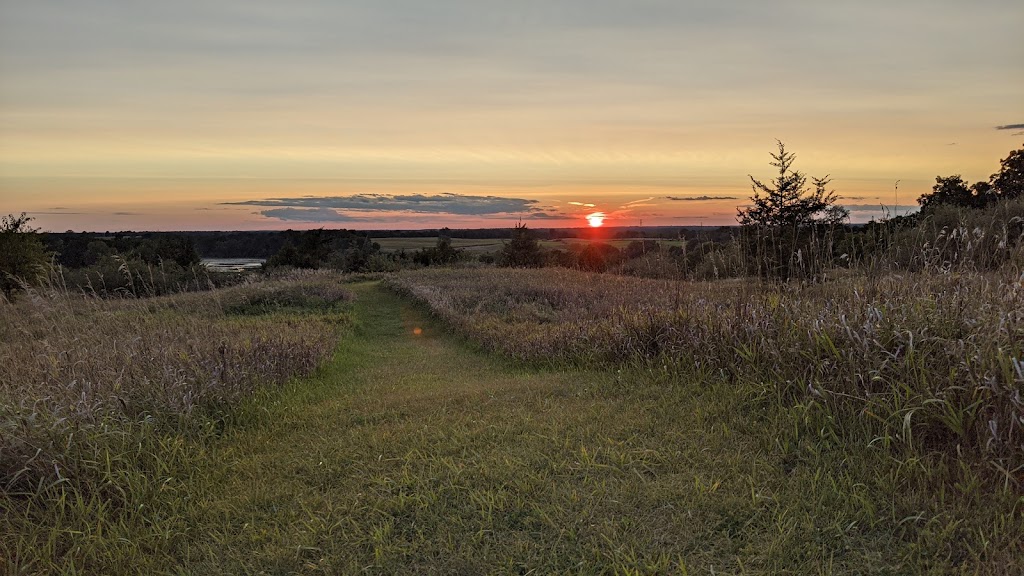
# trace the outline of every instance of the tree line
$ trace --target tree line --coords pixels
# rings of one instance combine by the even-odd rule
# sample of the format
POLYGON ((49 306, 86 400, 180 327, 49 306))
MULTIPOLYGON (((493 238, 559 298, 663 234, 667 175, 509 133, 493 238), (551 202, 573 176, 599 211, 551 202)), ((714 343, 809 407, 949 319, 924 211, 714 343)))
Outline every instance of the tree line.
MULTIPOLYGON (((692 228, 620 229, 614 236, 640 237, 622 248, 598 241, 575 244, 567 248, 544 248, 540 241, 577 237, 578 229, 533 230, 522 224, 514 228, 473 231, 436 230, 437 244, 414 251, 383 252, 371 237, 383 233, 325 229, 265 232, 97 233, 39 233, 25 214, 5 216, 0 224, 0 289, 8 300, 26 283, 58 280, 66 286, 101 293, 133 293, 158 294, 187 289, 202 289, 238 280, 237 276, 212 275, 199 266, 201 256, 267 258, 265 268, 327 268, 350 272, 381 272, 410 267, 467 264, 519 267, 560 266, 595 271, 670 278, 716 278, 747 275, 775 279, 811 279, 835 267, 914 267, 965 265, 977 268, 996 268, 1019 250, 1024 234, 1024 148, 1011 151, 988 181, 968 184, 959 174, 937 178, 932 190, 918 198, 919 212, 851 226, 828 177, 810 177, 795 168, 796 157, 780 140, 770 162, 776 173, 767 182, 750 175, 752 194, 749 205, 737 211, 738 227, 721 227, 698 231, 692 228), (471 255, 453 246, 452 238, 477 237, 508 239, 497 252, 471 255)), ((424 231, 389 231, 395 235, 421 235, 424 231)))

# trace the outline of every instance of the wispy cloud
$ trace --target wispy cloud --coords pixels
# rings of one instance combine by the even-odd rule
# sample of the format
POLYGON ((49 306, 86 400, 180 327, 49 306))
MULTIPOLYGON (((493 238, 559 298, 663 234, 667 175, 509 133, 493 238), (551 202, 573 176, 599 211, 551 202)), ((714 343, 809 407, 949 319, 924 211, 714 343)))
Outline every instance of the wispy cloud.
POLYGON ((595 204, 589 203, 584 203, 571 201, 567 203, 570 205, 584 207, 595 207, 595 204))
POLYGON ((738 199, 738 197, 728 196, 709 196, 705 195, 703 196, 685 197, 667 196, 666 199, 674 201, 703 201, 726 200, 733 200, 738 199))
POLYGON ((649 197, 647 198, 641 199, 628 202, 622 205, 622 207, 625 207, 644 203, 654 199, 654 197, 649 197))
POLYGON ((1011 124, 996 126, 995 129, 998 130, 1013 130, 1024 129, 1024 123, 1019 123, 1015 124, 1011 124))

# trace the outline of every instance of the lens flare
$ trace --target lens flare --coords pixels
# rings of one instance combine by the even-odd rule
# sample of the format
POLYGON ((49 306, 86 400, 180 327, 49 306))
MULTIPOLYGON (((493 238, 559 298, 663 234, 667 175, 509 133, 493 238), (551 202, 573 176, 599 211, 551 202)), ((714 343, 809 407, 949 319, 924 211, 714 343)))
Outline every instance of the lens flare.
POLYGON ((586 216, 587 221, 591 227, 598 227, 602 226, 606 217, 605 213, 601 212, 596 212, 586 216))

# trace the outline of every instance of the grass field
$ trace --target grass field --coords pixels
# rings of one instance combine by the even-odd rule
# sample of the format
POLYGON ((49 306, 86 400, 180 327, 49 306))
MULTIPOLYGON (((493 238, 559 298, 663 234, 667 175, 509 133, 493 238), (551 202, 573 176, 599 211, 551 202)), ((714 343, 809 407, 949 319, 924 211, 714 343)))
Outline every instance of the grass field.
MULTIPOLYGON (((611 245, 619 249, 624 249, 632 242, 645 240, 650 241, 653 239, 643 239, 639 238, 633 239, 628 238, 621 239, 563 238, 565 239, 547 240, 540 241, 541 246, 547 249, 554 249, 571 250, 575 248, 581 248, 596 241, 611 245)), ((684 242, 680 240, 660 239, 654 239, 652 240, 657 242, 664 248, 671 246, 681 246, 684 242)))
MULTIPOLYGON (((77 439, 46 456, 79 463, 82 473, 54 475, 22 449, 30 473, 6 470, 7 489, 0 497, 0 573, 374 573, 643 574, 1020 573, 1024 515, 1020 490, 1013 390, 1020 390, 1021 296, 1008 276, 890 278, 874 285, 851 282, 791 289, 736 282, 670 283, 556 270, 423 270, 376 283, 342 284, 340 277, 317 275, 164 299, 70 305, 49 312, 45 299, 4 309, 17 328, 1 334, 7 346, 2 384, 4 406, 42 406, 3 430, 5 458, 14 440, 77 439), (172 336, 216 360, 223 340, 244 342, 252 328, 269 338, 338 342, 333 357, 309 356, 319 366, 251 377, 252 385, 186 413, 179 402, 128 411, 115 395, 95 394, 104 420, 83 419, 71 436, 45 418, 80 395, 55 393, 77 373, 50 371, 78 338, 85 346, 73 366, 92 366, 97 378, 139 358, 136 379, 181 374, 172 336), (104 329, 131 318, 167 332, 164 340, 104 329), (237 334, 208 335, 189 319, 206 317, 237 334), (134 343, 126 356, 104 356, 100 349, 134 343), (970 385, 976 373, 986 389, 970 385), (88 365, 90 353, 105 359, 88 365)), ((232 362, 242 370, 257 370, 260 355, 242 355, 232 362)), ((182 390, 209 378, 169 378, 182 390)), ((160 384, 139 397, 159 398, 160 384)))
MULTIPOLYGON (((421 238, 374 238, 372 242, 379 243, 383 252, 395 252, 401 250, 409 252, 436 246, 438 237, 423 237, 421 238)), ((468 252, 492 252, 500 250, 506 240, 500 239, 472 239, 452 238, 452 246, 457 249, 462 249, 468 252)))
MULTIPOLYGON (((381 246, 382 251, 389 252, 394 252, 399 250, 412 251, 436 246, 437 237, 426 237, 424 238, 376 238, 372 240, 381 246)), ((471 252, 494 252, 500 250, 509 239, 470 239, 452 238, 453 247, 471 252)), ((543 240, 539 242, 543 248, 569 250, 582 247, 596 240, 588 238, 565 238, 567 239, 543 240)), ((620 249, 624 249, 632 242, 639 239, 611 239, 599 241, 615 246, 620 249)), ((658 242, 664 247, 683 244, 678 240, 671 240, 659 239, 658 242)))

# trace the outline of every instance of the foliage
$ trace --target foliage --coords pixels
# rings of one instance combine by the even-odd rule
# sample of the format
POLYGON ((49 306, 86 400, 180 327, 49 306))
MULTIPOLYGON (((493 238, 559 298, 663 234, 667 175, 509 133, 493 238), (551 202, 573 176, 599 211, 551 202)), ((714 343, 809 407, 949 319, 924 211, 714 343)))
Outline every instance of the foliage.
POLYGON ((814 185, 813 191, 807 187, 807 177, 802 173, 791 168, 796 158, 795 154, 786 151, 785 145, 777 140, 778 152, 770 154, 773 160, 770 164, 778 169, 778 176, 766 184, 750 176, 754 193, 751 199, 753 206, 738 211, 738 218, 741 225, 763 228, 806 228, 819 224, 836 224, 844 221, 847 215, 836 204, 837 197, 834 191, 827 191, 828 177, 811 179, 814 185))
POLYGON ((37 230, 28 225, 32 219, 23 213, 19 216, 7 215, 0 222, 0 288, 7 299, 12 299, 15 293, 21 289, 23 283, 34 283, 44 276, 49 257, 37 235, 37 230))
POLYGON ((1001 161, 1000 171, 991 177, 991 185, 996 194, 1002 198, 1012 199, 1024 196, 1024 147, 1010 152, 1006 158, 1001 161))
POLYGON ((945 205, 963 208, 983 208, 1001 200, 1013 200, 1024 195, 1024 149, 1010 151, 1009 156, 1001 161, 1000 171, 992 175, 989 182, 977 182, 970 185, 959 175, 944 177, 938 176, 931 193, 923 195, 918 199, 922 215, 929 215, 940 205, 945 205))
POLYGON ((607 243, 595 242, 591 242, 584 247, 578 255, 578 265, 580 269, 593 272, 603 272, 618 263, 621 259, 621 252, 615 247, 607 243))
POLYGON ((464 250, 453 248, 451 238, 444 236, 439 236, 434 247, 429 247, 419 250, 413 254, 412 261, 417 264, 424 266, 445 265, 451 264, 459 261, 464 258, 464 250))
MULTIPOLYGON (((959 174, 947 177, 937 176, 931 193, 923 195, 916 200, 921 207, 921 214, 926 215, 932 213, 938 205, 948 205, 973 208, 983 206, 985 196, 976 195, 959 174)), ((981 191, 985 190, 975 185, 974 189, 981 191)))
POLYGON ((368 272, 376 262, 374 256, 380 253, 380 246, 372 241, 368 236, 344 230, 336 230, 315 229, 304 231, 286 231, 286 240, 279 251, 269 258, 265 264, 266 269, 282 267, 305 269, 315 269, 328 268, 344 272, 368 272))
POLYGON ((183 268, 187 268, 201 264, 201 259, 192 240, 186 237, 159 237, 159 238, 142 243, 137 250, 138 258, 150 265, 157 265, 166 260, 172 261, 183 268))
POLYGON ((766 184, 750 176, 753 190, 752 207, 738 210, 738 219, 743 229, 743 240, 751 271, 764 276, 786 279, 792 276, 813 274, 821 269, 821 260, 829 251, 831 240, 828 234, 847 219, 848 213, 836 203, 836 193, 827 189, 829 178, 812 178, 813 191, 807 185, 807 176, 793 168, 796 156, 786 150, 782 142, 777 140, 778 152, 771 154, 773 160, 770 164, 778 169, 778 175, 766 184))
POLYGON ((497 262, 499 266, 510 267, 539 267, 543 265, 543 252, 535 237, 525 224, 517 224, 512 233, 512 239, 503 245, 497 256, 497 262))

